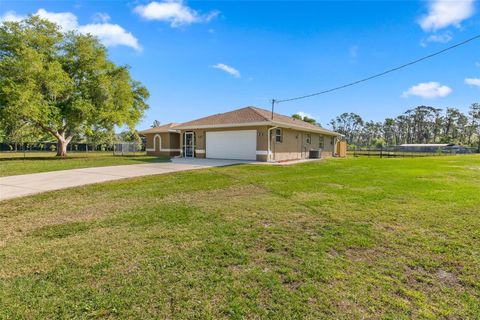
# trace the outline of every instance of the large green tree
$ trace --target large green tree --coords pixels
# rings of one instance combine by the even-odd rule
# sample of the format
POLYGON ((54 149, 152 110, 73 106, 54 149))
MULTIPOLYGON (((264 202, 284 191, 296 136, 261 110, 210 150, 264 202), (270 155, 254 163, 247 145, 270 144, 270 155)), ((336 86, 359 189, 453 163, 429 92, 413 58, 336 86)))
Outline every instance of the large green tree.
POLYGON ((6 122, 23 122, 31 124, 53 135, 58 141, 57 156, 66 156, 67 145, 75 135, 82 134, 93 128, 111 130, 116 126, 128 126, 133 128, 148 107, 146 100, 149 94, 146 88, 131 78, 128 68, 124 66, 118 66, 108 59, 106 48, 95 37, 74 32, 62 33, 57 25, 36 16, 32 16, 20 22, 5 22, 0 25, 0 120, 6 122))

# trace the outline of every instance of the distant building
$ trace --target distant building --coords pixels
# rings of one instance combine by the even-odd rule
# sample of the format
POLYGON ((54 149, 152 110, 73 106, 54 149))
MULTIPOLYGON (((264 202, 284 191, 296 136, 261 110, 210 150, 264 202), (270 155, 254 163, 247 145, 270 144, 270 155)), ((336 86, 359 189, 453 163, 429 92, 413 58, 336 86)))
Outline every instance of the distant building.
POLYGON ((398 147, 398 151, 407 152, 413 152, 434 153, 438 152, 447 153, 471 153, 471 150, 463 146, 458 145, 454 144, 403 144, 398 147))

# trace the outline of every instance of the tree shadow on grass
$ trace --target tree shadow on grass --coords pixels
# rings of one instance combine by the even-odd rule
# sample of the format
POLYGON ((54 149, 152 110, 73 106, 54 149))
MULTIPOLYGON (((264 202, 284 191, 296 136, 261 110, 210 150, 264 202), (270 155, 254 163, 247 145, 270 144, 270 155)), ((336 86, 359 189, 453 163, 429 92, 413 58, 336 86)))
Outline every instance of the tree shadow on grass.
POLYGON ((21 156, 4 157, 0 157, 0 162, 5 161, 46 161, 44 160, 53 161, 58 161, 81 160, 90 160, 94 161, 97 160, 122 159, 135 160, 139 162, 153 163, 160 162, 169 162, 171 158, 165 157, 151 157, 143 155, 131 155, 117 156, 109 155, 101 156, 103 155, 86 156, 67 156, 66 157, 46 156, 29 156, 25 157, 21 156))

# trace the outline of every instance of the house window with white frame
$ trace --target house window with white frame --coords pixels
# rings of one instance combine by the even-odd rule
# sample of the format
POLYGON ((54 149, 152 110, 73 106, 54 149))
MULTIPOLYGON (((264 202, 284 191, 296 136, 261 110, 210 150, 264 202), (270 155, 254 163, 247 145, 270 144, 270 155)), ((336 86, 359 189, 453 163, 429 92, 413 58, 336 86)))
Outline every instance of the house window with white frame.
POLYGON ((308 134, 306 136, 306 143, 309 144, 311 143, 311 136, 312 135, 308 134))
POLYGON ((276 129, 275 130, 275 142, 280 143, 283 141, 283 133, 282 129, 278 128, 276 129))

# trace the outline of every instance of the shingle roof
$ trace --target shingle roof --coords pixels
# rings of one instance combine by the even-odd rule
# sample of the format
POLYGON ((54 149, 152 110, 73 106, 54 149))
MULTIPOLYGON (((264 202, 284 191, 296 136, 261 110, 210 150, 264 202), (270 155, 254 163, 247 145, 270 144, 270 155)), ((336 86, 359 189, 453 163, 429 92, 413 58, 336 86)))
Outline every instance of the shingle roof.
POLYGON ((229 125, 238 126, 243 124, 248 125, 270 125, 284 127, 291 127, 300 130, 325 133, 326 134, 341 135, 337 133, 298 119, 276 113, 273 114, 273 120, 271 111, 255 107, 248 106, 244 108, 205 117, 195 120, 183 123, 177 126, 176 129, 192 129, 198 127, 202 128, 213 127, 228 127, 229 125))
POLYGON ((140 134, 155 133, 169 132, 172 128, 173 129, 180 124, 172 122, 164 125, 148 129, 141 131, 137 132, 140 134))

